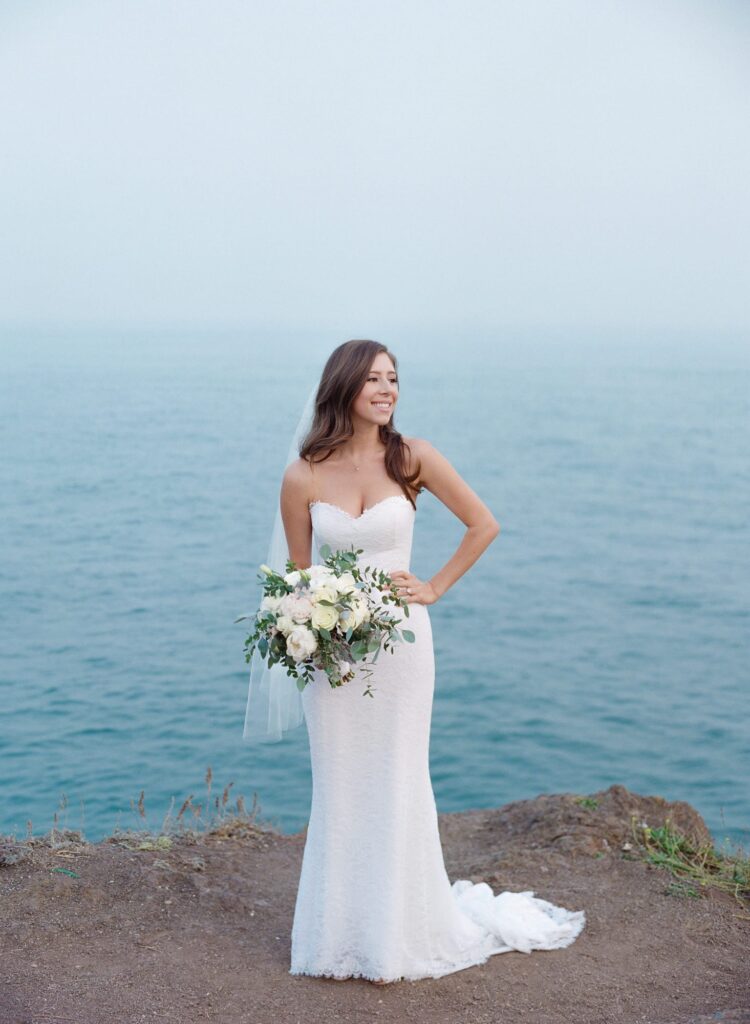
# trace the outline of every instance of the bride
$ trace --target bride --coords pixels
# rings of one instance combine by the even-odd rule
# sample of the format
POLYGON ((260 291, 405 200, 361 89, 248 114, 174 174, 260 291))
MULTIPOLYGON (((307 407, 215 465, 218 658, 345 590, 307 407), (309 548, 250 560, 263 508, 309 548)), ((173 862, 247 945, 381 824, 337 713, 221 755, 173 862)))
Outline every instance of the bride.
POLYGON ((425 439, 402 437, 393 418, 399 398, 397 359, 384 344, 369 340, 352 340, 338 346, 327 360, 315 396, 312 425, 282 478, 280 510, 289 558, 301 569, 321 560, 320 547, 362 549, 358 563, 387 570, 410 609, 407 624, 416 639, 381 653, 370 677, 374 698, 364 696, 361 676, 334 690, 321 669, 298 696, 309 736, 313 784, 311 807, 291 933, 291 974, 343 979, 362 978, 377 984, 438 977, 485 962, 491 955, 511 950, 554 949, 570 945, 585 925, 585 912, 567 910, 534 896, 533 891, 493 893, 488 884, 448 879, 439 836, 437 812, 429 771, 429 739, 435 675, 431 620, 428 610, 477 560, 501 530, 491 511, 444 457, 425 439), (417 497, 426 487, 466 525, 466 533, 452 557, 426 581, 409 569, 417 497))

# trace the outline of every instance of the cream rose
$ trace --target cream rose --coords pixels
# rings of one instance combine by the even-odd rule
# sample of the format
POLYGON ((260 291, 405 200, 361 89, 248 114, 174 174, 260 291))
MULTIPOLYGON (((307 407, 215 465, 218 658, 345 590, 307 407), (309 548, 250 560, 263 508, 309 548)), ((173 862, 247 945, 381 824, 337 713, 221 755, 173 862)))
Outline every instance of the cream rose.
POLYGON ((321 585, 318 589, 312 592, 311 597, 312 602, 317 605, 318 602, 323 601, 336 602, 339 595, 333 586, 329 585, 321 585))
POLYGON ((330 631, 334 628, 338 621, 338 610, 335 606, 322 604, 314 604, 312 612, 311 625, 315 628, 322 628, 330 631))
POLYGON ((336 586, 338 593, 343 595, 353 593, 356 589, 356 581, 351 572, 344 572, 336 579, 336 586))
POLYGON ((287 636, 298 626, 290 616, 281 615, 277 618, 276 625, 279 631, 286 636, 287 636))
POLYGON ((335 577, 335 573, 328 566, 318 565, 313 565, 307 571, 309 577, 311 590, 317 589, 317 586, 329 584, 335 577))
POLYGON ((312 654, 317 648, 317 641, 312 631, 303 625, 297 625, 288 636, 286 644, 287 648, 287 652, 293 659, 297 663, 304 660, 312 654))
POLYGON ((349 619, 349 624, 356 628, 364 622, 370 620, 370 611, 366 599, 358 594, 350 596, 350 602, 353 619, 349 619))

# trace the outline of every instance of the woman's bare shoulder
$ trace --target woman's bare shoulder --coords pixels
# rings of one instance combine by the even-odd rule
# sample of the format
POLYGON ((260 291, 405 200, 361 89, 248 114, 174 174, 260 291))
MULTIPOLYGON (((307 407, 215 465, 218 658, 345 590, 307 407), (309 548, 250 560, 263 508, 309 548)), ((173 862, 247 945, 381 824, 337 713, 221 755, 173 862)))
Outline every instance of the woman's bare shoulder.
POLYGON ((421 445, 427 442, 422 438, 403 435, 403 439, 412 447, 421 445))
POLYGON ((287 465, 284 474, 284 481, 293 484, 298 484, 302 482, 309 482, 312 475, 312 471, 311 464, 305 459, 298 457, 287 465))
POLYGON ((403 438, 409 444, 410 456, 410 469, 419 468, 419 484, 429 490, 433 490, 433 481, 447 473, 457 475, 450 462, 430 441, 424 438, 403 438))
POLYGON ((294 500, 303 501, 312 500, 314 483, 313 471, 310 463, 306 459, 298 458, 288 464, 284 472, 282 482, 282 493, 294 500))
POLYGON ((402 436, 407 448, 407 463, 406 468, 408 474, 418 473, 416 482, 412 485, 418 493, 427 486, 427 480, 430 474, 429 469, 433 459, 434 447, 425 438, 402 436))
POLYGON ((418 459, 429 458, 436 450, 432 444, 425 438, 411 437, 404 436, 403 440, 407 443, 411 452, 412 456, 418 459))

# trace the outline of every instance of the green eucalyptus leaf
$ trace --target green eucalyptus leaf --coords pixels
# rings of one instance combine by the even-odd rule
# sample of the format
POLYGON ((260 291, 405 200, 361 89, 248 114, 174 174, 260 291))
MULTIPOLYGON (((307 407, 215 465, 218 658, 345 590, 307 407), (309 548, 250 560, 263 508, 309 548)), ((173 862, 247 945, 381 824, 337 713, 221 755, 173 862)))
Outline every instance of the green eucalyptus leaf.
POLYGON ((352 658, 356 661, 360 660, 368 654, 366 641, 356 641, 350 648, 352 658))

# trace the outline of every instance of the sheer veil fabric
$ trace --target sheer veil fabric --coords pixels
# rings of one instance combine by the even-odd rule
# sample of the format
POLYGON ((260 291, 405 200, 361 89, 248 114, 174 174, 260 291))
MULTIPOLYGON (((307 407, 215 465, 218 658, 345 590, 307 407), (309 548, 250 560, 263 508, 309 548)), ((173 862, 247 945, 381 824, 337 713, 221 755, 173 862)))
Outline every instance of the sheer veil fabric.
MULTIPOLYGON (((266 743, 278 742, 288 732, 298 727, 304 719, 303 703, 295 679, 287 675, 283 665, 267 666, 256 648, 251 659, 248 694, 242 739, 249 742, 266 743)), ((277 491, 275 517, 265 563, 275 570, 283 572, 289 555, 277 491)), ((299 448, 312 423, 318 386, 316 381, 311 388, 292 438, 282 472, 299 457, 299 448)))

